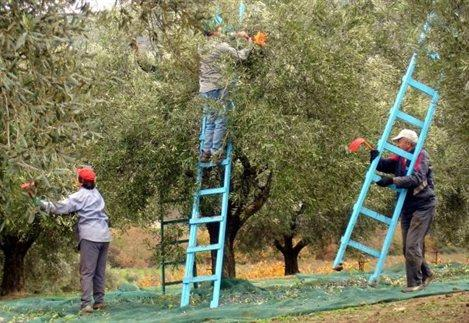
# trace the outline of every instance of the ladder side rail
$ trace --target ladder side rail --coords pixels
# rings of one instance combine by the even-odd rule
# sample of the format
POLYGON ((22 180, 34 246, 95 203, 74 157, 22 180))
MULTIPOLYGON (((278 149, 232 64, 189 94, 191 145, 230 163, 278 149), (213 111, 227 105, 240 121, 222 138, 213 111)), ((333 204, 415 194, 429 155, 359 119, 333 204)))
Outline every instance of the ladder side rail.
POLYGON ((341 239, 341 243, 333 265, 333 269, 339 266, 343 261, 346 249, 355 225, 359 216, 361 207, 367 195, 372 182, 373 177, 372 176, 376 169, 377 164, 371 165, 365 177, 365 180, 360 192, 359 197, 356 203, 354 204, 351 216, 345 232, 341 239))
POLYGON ((412 175, 413 170, 419 154, 421 151, 425 142, 431 124, 433 119, 437 103, 438 103, 439 97, 438 93, 436 92, 431 101, 424 121, 424 125, 420 134, 419 135, 418 141, 414 152, 414 156, 411 162, 407 171, 406 176, 412 175))
POLYGON ((399 90, 395 100, 393 106, 390 111, 390 115, 386 124, 385 129, 378 143, 378 150, 380 154, 375 160, 377 165, 377 162, 381 156, 384 146, 388 139, 391 133, 394 124, 401 106, 403 100, 409 85, 408 86, 408 81, 410 80, 415 69, 417 54, 415 53, 413 54, 406 72, 402 79, 402 83, 399 90))
MULTIPOLYGON (((184 278, 193 278, 193 269, 195 261, 195 253, 187 253, 186 256, 185 273, 184 278)), ((189 305, 190 292, 191 288, 191 282, 183 282, 183 287, 181 295, 181 307, 189 305)), ((198 225, 190 225, 189 239, 188 248, 196 247, 198 225)), ((199 218, 199 209, 200 197, 197 190, 197 192, 194 196, 194 201, 192 211, 191 219, 199 218)), ((201 168, 199 167, 197 172, 201 174, 201 168)), ((199 175, 196 176, 199 177, 199 175)))
MULTIPOLYGON (((193 196, 193 202, 191 214, 191 219, 196 219, 200 217, 200 195, 199 193, 201 188, 203 171, 200 165, 200 161, 197 162, 196 187, 195 192, 193 196)), ((195 253, 186 253, 186 258, 185 271, 184 278, 193 278, 196 257, 195 253)), ((181 296, 181 307, 189 305, 191 288, 192 283, 183 281, 183 286, 181 296)), ((197 225, 190 225, 189 232, 189 242, 187 248, 191 248, 196 247, 197 235, 197 225)), ((201 152, 203 147, 205 131, 206 117, 203 117, 202 119, 199 138, 200 141, 199 152, 201 152)))
POLYGON ((199 147, 199 151, 200 153, 203 149, 203 145, 205 140, 204 141, 205 133, 206 118, 207 119, 205 116, 203 116, 201 124, 201 126, 199 134, 199 140, 200 144, 199 147))
POLYGON ((222 220, 219 225, 219 232, 218 243, 220 247, 217 252, 216 267, 215 272, 216 278, 213 289, 213 293, 212 300, 210 306, 212 308, 218 307, 223 267, 224 248, 225 242, 226 232, 226 228, 228 213, 228 206, 230 190, 231 168, 232 148, 232 144, 233 143, 229 142, 227 148, 226 157, 228 161, 225 167, 224 174, 224 191, 222 199, 222 212, 221 214, 222 220))
POLYGON ((382 271, 390 246, 392 242, 397 224, 398 223, 403 204, 407 194, 408 189, 401 189, 393 213, 391 220, 391 223, 388 228, 383 245, 380 252, 380 256, 378 259, 373 275, 370 276, 369 281, 370 284, 374 284, 377 283, 378 278, 382 271))

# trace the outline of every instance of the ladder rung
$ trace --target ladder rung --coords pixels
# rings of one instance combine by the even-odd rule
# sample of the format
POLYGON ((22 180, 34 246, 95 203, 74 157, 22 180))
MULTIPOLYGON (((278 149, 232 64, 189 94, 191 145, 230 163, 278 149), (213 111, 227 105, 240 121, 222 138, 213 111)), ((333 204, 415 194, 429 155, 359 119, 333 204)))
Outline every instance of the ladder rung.
POLYGON ((209 195, 220 194, 225 192, 225 188, 223 187, 218 188, 204 189, 200 190, 199 195, 202 196, 209 195))
POLYGON ((179 281, 174 281, 166 282, 163 284, 167 286, 169 285, 173 285, 180 284, 184 281, 181 280, 177 280, 179 281))
POLYGON ((394 145, 390 144, 386 142, 384 145, 384 149, 385 149, 395 154, 405 158, 409 160, 412 160, 413 156, 411 153, 409 153, 402 149, 394 145))
POLYGON ((189 222, 191 225, 195 225, 207 223, 220 222, 222 221, 222 217, 220 216, 215 216, 211 217, 204 217, 192 219, 191 218, 189 222))
POLYGON ((208 245, 195 247, 191 247, 187 248, 187 253, 191 253, 202 252, 206 251, 219 250, 220 248, 220 244, 215 244, 211 245, 208 245))
POLYGON ((369 209, 365 207, 362 207, 360 211, 360 213, 361 213, 369 217, 379 221, 388 225, 390 225, 391 221, 392 220, 388 217, 369 209))
POLYGON ((180 219, 166 220, 162 221, 162 225, 172 224, 181 223, 188 223, 188 219, 187 218, 185 219, 180 219))
POLYGON ((201 276, 186 278, 183 279, 183 283, 187 284, 188 283, 196 283, 209 281, 213 281, 217 280, 217 276, 215 275, 211 275, 209 276, 201 276))
POLYGON ((164 262, 163 264, 164 266, 168 266, 180 264, 185 264, 185 260, 181 260, 179 261, 172 261, 164 262))
POLYGON ((376 258, 378 258, 380 257, 380 253, 376 250, 372 248, 366 246, 358 242, 351 240, 349 240, 348 245, 363 252, 376 258))
POLYGON ((435 95, 436 91, 430 87, 422 83, 411 78, 410 80, 409 78, 408 84, 412 87, 422 92, 423 92, 429 96, 432 97, 435 95))
POLYGON ((423 128, 424 124, 424 122, 402 111, 398 111, 397 116, 398 117, 408 123, 417 127, 423 128))
POLYGON ((216 164, 212 162, 201 162, 200 161, 199 166, 203 168, 208 168, 218 166, 226 166, 228 163, 228 159, 225 159, 219 163, 216 164))

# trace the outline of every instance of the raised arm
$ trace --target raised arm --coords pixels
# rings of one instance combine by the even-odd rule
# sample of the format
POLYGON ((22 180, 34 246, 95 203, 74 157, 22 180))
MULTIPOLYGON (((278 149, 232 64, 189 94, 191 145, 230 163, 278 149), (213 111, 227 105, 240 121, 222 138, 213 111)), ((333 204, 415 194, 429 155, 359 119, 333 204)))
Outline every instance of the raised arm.
POLYGON ((44 200, 39 200, 39 204, 40 208, 48 213, 59 214, 67 214, 75 212, 81 209, 83 202, 81 198, 79 192, 78 192, 71 195, 67 198, 61 201, 57 202, 51 202, 44 200))
POLYGON ((240 50, 237 50, 225 42, 221 43, 220 42, 219 48, 221 51, 227 53, 232 57, 238 60, 243 60, 247 59, 252 48, 248 47, 240 50))

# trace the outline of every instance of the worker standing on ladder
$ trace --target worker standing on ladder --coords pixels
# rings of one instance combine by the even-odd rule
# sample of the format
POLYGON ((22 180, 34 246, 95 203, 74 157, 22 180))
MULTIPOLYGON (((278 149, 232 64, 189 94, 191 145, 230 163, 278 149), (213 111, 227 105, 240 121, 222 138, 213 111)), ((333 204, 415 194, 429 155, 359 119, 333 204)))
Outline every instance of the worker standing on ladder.
MULTIPOLYGON (((396 188, 404 189, 408 189, 407 195, 401 213, 401 226, 403 238, 403 249, 405 257, 406 267, 407 287, 402 290, 404 292, 412 292, 420 290, 426 287, 433 277, 433 275, 424 257, 424 239, 429 230, 435 212, 436 202, 436 198, 434 192, 434 183, 428 153, 422 149, 415 164, 413 173, 409 176, 405 176, 410 160, 397 156, 392 156, 389 158, 381 158, 378 163, 377 170, 386 173, 393 173, 396 177, 390 177, 384 176, 376 183, 383 187, 395 184, 396 188)), ((419 136, 413 130, 403 129, 398 135, 391 140, 396 142, 398 147, 408 152, 413 153, 419 136)), ((370 160, 373 161, 380 153, 376 150, 371 150, 370 155, 370 160)))
MULTIPOLYGON (((248 56, 251 50, 251 45, 247 48, 239 50, 235 49, 222 39, 222 31, 221 18, 217 17, 220 19, 215 19, 205 24, 204 29, 204 33, 207 38, 206 43, 199 49, 200 59, 199 90, 200 96, 206 100, 203 109, 204 117, 206 118, 203 145, 200 158, 201 161, 205 162, 209 161, 212 156, 218 160, 223 154, 223 142, 226 129, 226 117, 227 89, 231 81, 224 79, 223 72, 221 67, 225 53, 228 56, 237 60, 245 60, 248 56), (222 108, 217 108, 217 103, 221 104, 222 108)), ((251 39, 245 31, 232 33, 233 36, 244 39, 251 44, 251 39)))

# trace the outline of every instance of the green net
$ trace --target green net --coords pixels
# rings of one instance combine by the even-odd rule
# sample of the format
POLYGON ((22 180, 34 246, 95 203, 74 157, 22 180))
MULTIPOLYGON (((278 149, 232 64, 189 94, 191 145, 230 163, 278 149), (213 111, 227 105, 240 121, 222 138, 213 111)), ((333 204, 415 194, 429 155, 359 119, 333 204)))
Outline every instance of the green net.
POLYGON ((191 299, 192 305, 184 309, 179 308, 180 286, 171 286, 165 296, 158 289, 140 289, 133 287, 124 286, 119 290, 107 293, 106 298, 107 307, 88 316, 79 316, 78 311, 80 302, 77 296, 45 297, 31 297, 0 302, 0 320, 33 321, 39 322, 53 320, 63 321, 72 320, 97 322, 121 320, 126 321, 150 321, 175 322, 212 320, 229 321, 248 321, 283 316, 301 315, 321 311, 427 296, 469 290, 469 266, 460 264, 434 266, 436 278, 425 290, 414 293, 401 293, 405 278, 401 266, 388 269, 383 275, 379 286, 373 288, 367 285, 368 274, 358 273, 338 273, 326 275, 298 275, 285 278, 253 281, 233 280, 224 281, 221 296, 220 307, 216 309, 209 309, 211 293, 210 285, 203 285, 194 292, 191 299))

